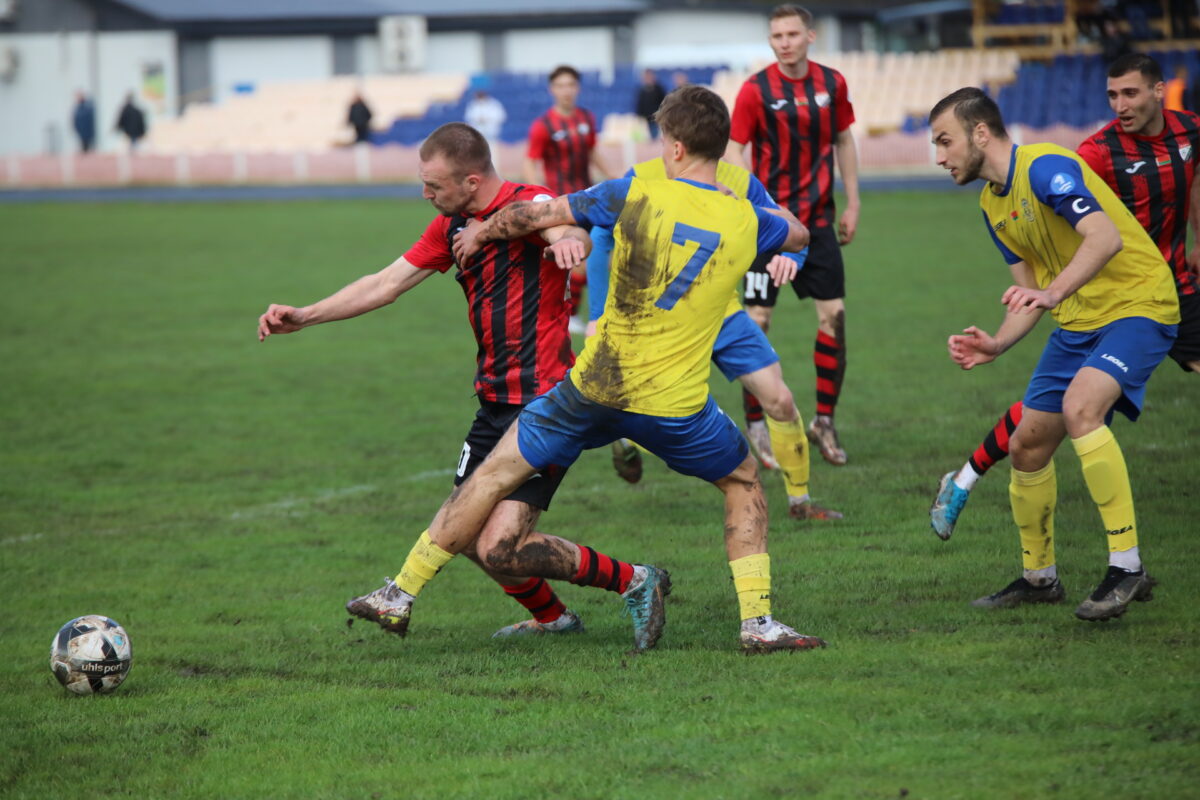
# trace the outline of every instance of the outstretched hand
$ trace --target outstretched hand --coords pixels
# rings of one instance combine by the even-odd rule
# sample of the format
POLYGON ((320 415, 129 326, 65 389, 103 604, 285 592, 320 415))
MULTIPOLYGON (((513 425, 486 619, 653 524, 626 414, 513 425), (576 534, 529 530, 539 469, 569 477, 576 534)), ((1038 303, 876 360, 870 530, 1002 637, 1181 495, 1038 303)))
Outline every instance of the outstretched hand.
POLYGON ((453 238, 453 252, 456 263, 462 266, 482 249, 483 242, 478 241, 477 237, 483 225, 479 220, 471 219, 453 238))
POLYGON ((271 304, 265 313, 260 316, 258 327, 258 339, 261 343, 269 336, 273 334, 284 334, 299 331, 304 327, 300 313, 297 308, 285 305, 271 304))
POLYGON ((969 370, 976 366, 992 361, 1002 352, 999 342, 989 334, 974 326, 964 329, 963 334, 950 336, 948 340, 949 355, 953 361, 965 370, 969 370))
POLYGON ((542 253, 544 258, 554 260, 559 268, 566 270, 571 270, 586 262, 586 255, 584 243, 578 239, 569 236, 565 236, 552 245, 547 246, 542 253))
POLYGON ((777 254, 766 264, 766 271, 772 278, 775 287, 781 287, 791 282, 798 271, 796 260, 782 254, 777 254))

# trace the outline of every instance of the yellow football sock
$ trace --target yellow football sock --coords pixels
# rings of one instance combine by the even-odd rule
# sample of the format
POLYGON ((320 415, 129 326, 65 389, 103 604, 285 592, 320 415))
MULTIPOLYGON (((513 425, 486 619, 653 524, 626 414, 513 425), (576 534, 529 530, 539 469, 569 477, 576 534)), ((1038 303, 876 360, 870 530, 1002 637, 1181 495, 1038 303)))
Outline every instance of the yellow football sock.
POLYGON ((770 577, 769 554, 763 553, 748 556, 729 562, 733 577, 735 590, 737 594, 742 620, 769 615, 771 611, 770 604, 770 577))
POLYGON ((766 420, 773 452, 781 470, 788 497, 805 497, 809 492, 808 486, 810 465, 809 444, 802 418, 797 410, 795 420, 791 422, 780 422, 767 416, 766 420))
POLYGON ((410 552, 395 582, 400 589, 415 597, 421 590, 454 555, 442 549, 431 540, 428 530, 425 530, 410 552))
POLYGON ((1102 426, 1094 431, 1071 441, 1080 459, 1085 482, 1098 508, 1107 532, 1109 552, 1125 551, 1138 545, 1133 499, 1125 461, 1120 447, 1108 426, 1102 426))
POLYGON ((1037 472, 1023 472, 1012 468, 1009 491, 1013 518, 1018 526, 1022 548, 1023 569, 1030 571, 1039 570, 1055 564, 1053 536, 1054 532, 1054 513, 1057 495, 1056 477, 1054 465, 1053 461, 1037 472))

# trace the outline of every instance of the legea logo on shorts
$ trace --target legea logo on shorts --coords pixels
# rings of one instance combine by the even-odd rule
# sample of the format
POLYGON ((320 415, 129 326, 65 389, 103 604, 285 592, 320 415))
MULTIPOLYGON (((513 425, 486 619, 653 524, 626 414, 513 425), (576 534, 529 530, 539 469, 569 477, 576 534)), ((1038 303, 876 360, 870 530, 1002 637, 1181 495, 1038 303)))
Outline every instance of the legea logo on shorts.
POLYGON ((1128 368, 1123 361, 1112 355, 1106 353, 1102 354, 1101 358, 1114 364, 1124 372, 1128 373, 1128 368))

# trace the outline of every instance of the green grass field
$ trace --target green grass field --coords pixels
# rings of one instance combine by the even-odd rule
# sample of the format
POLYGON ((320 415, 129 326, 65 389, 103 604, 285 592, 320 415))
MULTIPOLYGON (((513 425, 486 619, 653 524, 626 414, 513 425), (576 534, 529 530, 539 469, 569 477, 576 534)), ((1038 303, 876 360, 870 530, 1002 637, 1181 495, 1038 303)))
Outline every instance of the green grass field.
MULTIPOLYGON (((358 319, 256 343, 254 323, 269 302, 310 303, 402 253, 432 215, 423 203, 364 201, 235 204, 6 206, 0 218, 0 642, 0 797, 138 797, 843 798, 1200 797, 1197 487, 1198 381, 1167 361, 1154 377, 1142 422, 1113 424, 1133 475, 1144 558, 1160 582, 1154 600, 1105 625, 1077 622, 1071 609, 1102 578, 1107 550, 1070 446, 1059 453, 1058 558, 1068 603, 986 614, 966 605, 1019 575, 1019 548, 1008 510, 1006 463, 979 485, 951 542, 933 536, 926 513, 939 475, 960 464, 1025 385, 1048 326, 989 367, 963 374, 945 356, 945 337, 973 322, 994 331, 1008 274, 982 229, 973 193, 869 195, 848 261, 850 363, 838 419, 850 465, 813 464, 813 494, 847 514, 843 522, 799 525, 787 519, 779 476, 768 474, 776 616, 831 643, 825 651, 747 658, 736 651, 737 609, 721 543, 720 494, 652 462, 635 488, 614 477, 605 451, 585 455, 568 477, 541 529, 673 571, 667 631, 656 651, 630 657, 630 629, 615 595, 563 585, 560 594, 586 618, 588 634, 564 639, 491 641, 490 632, 523 614, 466 560, 457 558, 421 595, 407 640, 346 620, 342 603, 393 573, 444 497, 471 415, 474 348, 460 291, 450 275, 429 280, 395 305, 358 319), (136 652, 131 676, 115 695, 81 698, 63 692, 48 670, 48 646, 59 625, 83 613, 106 613, 126 625, 136 652)), ((771 334, 806 419, 813 410, 813 309, 785 296, 771 334)), ((738 417, 741 393, 718 378, 712 386, 721 405, 738 417)))

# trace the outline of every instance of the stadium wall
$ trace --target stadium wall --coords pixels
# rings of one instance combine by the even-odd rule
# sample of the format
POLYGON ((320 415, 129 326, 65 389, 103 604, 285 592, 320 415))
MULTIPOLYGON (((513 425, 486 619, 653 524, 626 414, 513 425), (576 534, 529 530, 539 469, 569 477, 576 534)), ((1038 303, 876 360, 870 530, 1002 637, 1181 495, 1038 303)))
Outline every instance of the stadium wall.
POLYGON ((333 76, 333 39, 326 36, 306 36, 302 37, 222 37, 213 40, 211 50, 211 69, 214 102, 225 103, 243 89, 253 90, 260 83, 327 79, 333 76))
POLYGON ((109 150, 120 145, 122 137, 112 129, 126 94, 131 90, 146 113, 148 126, 158 118, 172 115, 177 105, 176 38, 172 31, 36 34, 0 35, 0 49, 13 48, 20 61, 11 80, 0 82, 0 155, 23 153, 59 153, 79 150, 72 123, 75 92, 81 90, 92 96, 96 107, 97 149, 109 150))

